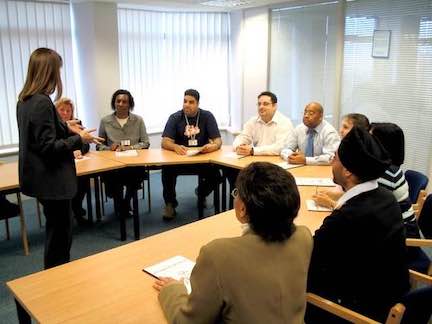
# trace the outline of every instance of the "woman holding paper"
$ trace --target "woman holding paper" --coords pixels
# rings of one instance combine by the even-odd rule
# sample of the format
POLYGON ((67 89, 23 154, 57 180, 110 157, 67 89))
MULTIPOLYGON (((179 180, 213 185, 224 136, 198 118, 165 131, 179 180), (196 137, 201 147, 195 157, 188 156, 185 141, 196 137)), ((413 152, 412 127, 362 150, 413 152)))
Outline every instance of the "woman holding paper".
POLYGON ((76 121, 64 122, 59 117, 49 96, 56 92, 56 100, 62 96, 62 85, 60 74, 62 60, 59 54, 53 50, 46 48, 38 48, 30 56, 25 84, 18 97, 17 110, 17 116, 19 135, 19 179, 21 192, 29 196, 37 198, 43 206, 46 222, 46 234, 44 266, 50 268, 68 262, 70 258, 70 249, 72 240, 71 219, 71 200, 77 191, 76 172, 73 151, 79 149, 83 143, 100 143, 103 139, 90 135, 94 130, 83 130, 76 121))
MULTIPOLYGON (((147 149, 150 145, 148 136, 143 118, 131 112, 134 108, 135 104, 132 94, 127 90, 119 89, 112 94, 111 103, 111 107, 114 112, 102 118, 99 128, 99 136, 105 139, 105 143, 96 146, 96 150, 105 150, 118 151, 147 149)), ((144 168, 136 167, 113 172, 107 176, 103 177, 107 195, 113 197, 117 212, 126 216, 131 209, 130 202, 134 192, 140 188, 142 183, 146 176, 144 168), (123 198, 123 187, 126 186, 126 193, 123 198)))
POLYGON ((241 237, 217 239, 202 247, 195 266, 190 277, 192 291, 189 296, 183 283, 170 278, 161 278, 155 282, 154 288, 160 292, 159 298, 162 308, 169 323, 212 323, 220 321, 227 323, 303 323, 306 301, 306 279, 312 248, 312 235, 306 227, 293 225, 293 221, 300 207, 300 198, 295 181, 291 174, 276 165, 262 162, 251 164, 240 172, 236 182, 236 187, 233 191, 235 214, 243 230, 241 237))

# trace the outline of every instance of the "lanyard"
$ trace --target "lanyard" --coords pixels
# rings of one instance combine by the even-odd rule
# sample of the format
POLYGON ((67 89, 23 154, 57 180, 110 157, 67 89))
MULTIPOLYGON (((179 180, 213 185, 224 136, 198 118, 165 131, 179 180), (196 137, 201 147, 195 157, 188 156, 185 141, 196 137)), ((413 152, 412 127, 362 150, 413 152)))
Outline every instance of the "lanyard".
MULTIPOLYGON (((195 127, 198 127, 199 123, 200 112, 198 109, 198 114, 196 122, 195 127)), ((189 130, 190 128, 190 126, 188 118, 186 115, 187 114, 184 114, 186 123, 188 128, 189 130)), ((192 140, 195 140, 196 134, 194 133, 195 134, 191 134, 190 136, 192 140)))

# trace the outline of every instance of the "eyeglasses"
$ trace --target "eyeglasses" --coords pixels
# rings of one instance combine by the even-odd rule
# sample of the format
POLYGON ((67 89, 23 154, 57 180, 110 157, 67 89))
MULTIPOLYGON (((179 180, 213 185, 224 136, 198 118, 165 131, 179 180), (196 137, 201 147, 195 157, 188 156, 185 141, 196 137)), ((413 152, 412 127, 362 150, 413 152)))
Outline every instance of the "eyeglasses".
POLYGON ((234 199, 238 197, 239 195, 239 193, 238 188, 234 188, 231 193, 231 195, 234 199))

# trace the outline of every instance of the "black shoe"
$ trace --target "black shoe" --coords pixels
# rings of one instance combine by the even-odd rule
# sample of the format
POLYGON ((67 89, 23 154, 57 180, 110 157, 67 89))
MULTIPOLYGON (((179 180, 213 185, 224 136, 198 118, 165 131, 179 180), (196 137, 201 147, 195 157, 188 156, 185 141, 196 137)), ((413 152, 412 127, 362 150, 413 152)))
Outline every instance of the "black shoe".
POLYGON ((86 210, 80 206, 79 207, 73 208, 72 208, 73 210, 73 214, 74 212, 75 217, 82 217, 86 215, 86 210))
POLYGON ((91 226, 91 222, 87 219, 81 216, 76 216, 75 219, 78 226, 83 227, 91 226))

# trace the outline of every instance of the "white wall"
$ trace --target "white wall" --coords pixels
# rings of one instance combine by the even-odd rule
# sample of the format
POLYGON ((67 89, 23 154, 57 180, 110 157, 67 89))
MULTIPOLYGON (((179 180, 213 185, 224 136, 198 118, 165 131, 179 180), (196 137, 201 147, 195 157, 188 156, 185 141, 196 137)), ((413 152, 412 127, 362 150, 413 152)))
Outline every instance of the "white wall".
POLYGON ((77 94, 78 99, 77 106, 78 114, 79 118, 83 120, 85 126, 93 128, 99 126, 100 119, 111 112, 110 103, 113 92, 118 89, 120 84, 119 69, 118 39, 117 16, 117 5, 114 3, 93 2, 85 3, 71 3, 75 42, 76 51, 74 52, 75 66, 75 76, 78 85, 77 94))

